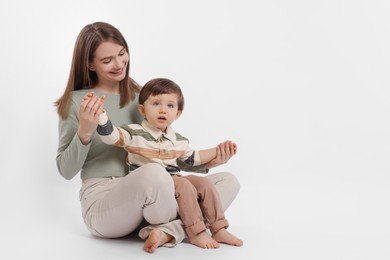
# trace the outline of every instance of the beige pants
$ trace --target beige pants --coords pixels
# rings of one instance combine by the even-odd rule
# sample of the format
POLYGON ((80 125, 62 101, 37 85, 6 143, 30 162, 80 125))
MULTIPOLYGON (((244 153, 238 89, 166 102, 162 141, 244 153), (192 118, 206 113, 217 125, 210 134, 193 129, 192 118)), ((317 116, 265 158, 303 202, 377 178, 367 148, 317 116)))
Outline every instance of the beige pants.
MULTIPOLYGON (((166 172, 164 168, 157 164, 147 164, 133 171, 124 177, 98 178, 91 178, 83 181, 80 193, 80 200, 84 222, 91 233, 96 236, 108 238, 117 238, 125 236, 136 230, 145 219, 150 225, 145 227, 140 230, 139 235, 142 239, 146 239, 152 229, 157 228, 173 236, 174 240, 164 246, 173 246, 181 241, 186 237, 181 220, 177 219, 177 204, 175 198, 175 192, 172 177, 166 172)), ((238 193, 240 186, 235 176, 226 172, 207 175, 205 177, 210 179, 219 193, 223 209, 226 210, 238 193)))

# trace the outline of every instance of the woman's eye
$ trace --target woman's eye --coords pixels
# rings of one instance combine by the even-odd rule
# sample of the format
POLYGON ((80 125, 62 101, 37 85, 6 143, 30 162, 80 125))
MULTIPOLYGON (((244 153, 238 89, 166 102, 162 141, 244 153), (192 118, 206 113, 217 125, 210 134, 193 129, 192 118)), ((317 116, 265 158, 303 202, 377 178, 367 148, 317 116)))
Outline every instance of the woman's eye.
POLYGON ((122 49, 122 51, 120 51, 119 56, 123 56, 126 52, 126 49, 122 49))

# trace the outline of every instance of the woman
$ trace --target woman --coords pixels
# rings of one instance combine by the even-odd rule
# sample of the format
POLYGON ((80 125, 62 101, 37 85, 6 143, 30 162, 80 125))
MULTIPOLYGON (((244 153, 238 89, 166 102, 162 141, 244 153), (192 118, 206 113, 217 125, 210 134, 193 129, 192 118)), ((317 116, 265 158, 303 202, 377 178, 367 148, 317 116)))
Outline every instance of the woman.
MULTIPOLYGON (((56 160, 59 172, 64 178, 69 180, 79 173, 82 180, 80 199, 84 222, 91 233, 96 236, 108 238, 116 238, 125 236, 140 228, 139 236, 145 240, 144 249, 152 254, 159 246, 174 246, 186 237, 181 221, 177 219, 177 207, 172 179, 162 166, 150 164, 127 175, 126 152, 121 148, 104 144, 96 133, 98 121, 97 111, 103 106, 98 96, 105 95, 105 106, 114 125, 140 123, 142 119, 137 110, 137 100, 140 87, 129 75, 129 52, 127 43, 121 33, 111 25, 100 21, 86 26, 81 30, 75 45, 69 79, 63 95, 56 102, 59 118, 59 146, 56 160), (92 99, 84 98, 92 89, 96 94, 92 99), (150 225, 142 228, 142 224, 145 219, 150 225)), ((220 195, 224 210, 231 204, 239 190, 239 184, 234 175, 225 172, 207 175, 215 185, 220 195)), ((208 168, 214 167, 227 162, 233 154, 233 147, 220 144, 216 158, 207 165, 186 170, 191 171, 206 172, 208 168)))

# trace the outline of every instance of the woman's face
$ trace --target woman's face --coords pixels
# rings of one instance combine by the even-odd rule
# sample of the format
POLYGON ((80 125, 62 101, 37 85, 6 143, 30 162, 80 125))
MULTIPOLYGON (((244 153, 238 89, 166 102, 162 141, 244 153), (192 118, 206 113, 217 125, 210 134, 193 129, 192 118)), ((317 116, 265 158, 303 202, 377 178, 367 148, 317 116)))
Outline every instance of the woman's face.
POLYGON ((126 74, 126 70, 128 65, 129 60, 129 56, 124 46, 118 44, 111 41, 101 43, 95 52, 94 58, 91 64, 89 64, 89 69, 96 72, 98 79, 98 86, 105 87, 118 86, 118 83, 125 78, 126 74))

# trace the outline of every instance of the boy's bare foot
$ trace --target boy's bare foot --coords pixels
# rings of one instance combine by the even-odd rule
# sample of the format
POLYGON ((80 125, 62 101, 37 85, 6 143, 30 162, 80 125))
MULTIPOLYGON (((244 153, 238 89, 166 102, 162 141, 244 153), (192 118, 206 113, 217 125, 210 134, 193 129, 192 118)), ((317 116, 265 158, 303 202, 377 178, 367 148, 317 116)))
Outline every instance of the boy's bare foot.
POLYGON ((172 236, 156 228, 157 229, 153 229, 150 233, 144 244, 144 250, 149 253, 153 253, 158 247, 172 240, 173 238, 172 236))
POLYGON ((215 241, 235 246, 241 246, 243 245, 243 241, 227 231, 225 228, 223 228, 221 229, 212 235, 212 237, 215 241))
POLYGON ((192 238, 188 238, 190 243, 202 248, 206 249, 210 249, 219 248, 219 246, 218 242, 208 235, 206 231, 204 231, 192 238))

